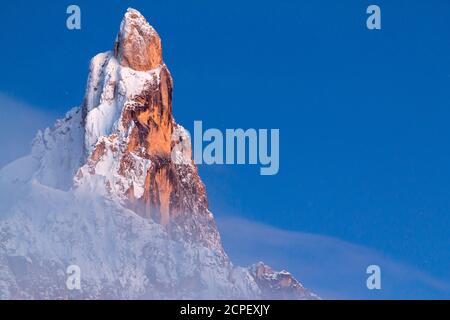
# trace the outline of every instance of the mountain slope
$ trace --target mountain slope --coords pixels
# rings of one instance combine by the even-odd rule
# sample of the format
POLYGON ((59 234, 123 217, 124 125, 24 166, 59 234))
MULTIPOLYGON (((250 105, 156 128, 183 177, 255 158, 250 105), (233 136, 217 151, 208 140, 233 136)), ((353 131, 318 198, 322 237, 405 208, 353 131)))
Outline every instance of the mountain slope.
POLYGON ((223 249, 213 216, 209 210, 205 187, 192 160, 188 133, 173 119, 172 104, 173 79, 163 61, 161 41, 157 33, 137 10, 129 9, 123 18, 113 51, 100 54, 92 59, 84 103, 81 107, 73 109, 51 129, 38 133, 30 155, 12 163, 0 171, 0 299, 55 299, 78 298, 115 299, 224 299, 290 298, 299 299, 317 298, 286 272, 277 273, 261 263, 248 268, 234 267, 223 249), (69 265, 78 265, 81 270, 82 291, 69 291, 66 286, 66 270, 69 265))

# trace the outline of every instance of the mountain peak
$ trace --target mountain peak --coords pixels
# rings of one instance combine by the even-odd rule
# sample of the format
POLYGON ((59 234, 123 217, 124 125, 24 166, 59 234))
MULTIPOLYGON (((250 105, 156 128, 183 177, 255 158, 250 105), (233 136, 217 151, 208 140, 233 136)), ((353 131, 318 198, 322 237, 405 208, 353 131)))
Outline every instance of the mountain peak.
POLYGON ((138 71, 146 71, 154 69, 163 63, 161 39, 155 29, 151 26, 140 12, 129 7, 122 21, 115 45, 114 55, 119 61, 122 66, 128 67, 138 71))
POLYGON ((47 129, 36 137, 31 154, 0 170, 0 195, 8 195, 8 201, 0 205, 0 298, 23 299, 41 299, 90 298, 120 300, 129 298, 144 299, 198 299, 315 298, 287 272, 277 272, 262 263, 248 269, 233 266, 223 247, 213 214, 209 211, 206 189, 191 158, 189 134, 173 117, 172 108, 173 81, 167 66, 163 63, 159 36, 138 11, 129 8, 122 22, 114 52, 100 53, 92 59, 83 107, 73 109, 51 129, 47 129), (82 290, 76 291, 67 290, 65 272, 68 263, 78 266, 83 273, 82 290), (184 148, 176 148, 182 142, 184 148))

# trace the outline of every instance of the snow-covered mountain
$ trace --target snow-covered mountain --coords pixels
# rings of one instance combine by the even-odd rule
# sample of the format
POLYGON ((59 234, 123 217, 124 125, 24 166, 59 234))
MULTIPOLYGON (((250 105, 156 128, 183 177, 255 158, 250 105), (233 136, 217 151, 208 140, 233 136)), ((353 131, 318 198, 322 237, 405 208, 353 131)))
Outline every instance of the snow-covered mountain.
POLYGON ((113 51, 99 54, 92 59, 84 103, 81 107, 72 109, 50 129, 38 132, 30 154, 4 167, 0 172, 0 299, 65 299, 69 298, 120 299, 219 299, 230 298, 247 299, 270 298, 317 299, 286 271, 276 272, 261 262, 248 268, 234 267, 223 248, 213 215, 209 210, 205 188, 191 159, 190 141, 187 132, 174 121, 172 110, 172 76, 163 61, 161 40, 158 34, 138 11, 129 8, 124 17, 113 51), (66 268, 76 264, 81 270, 81 290, 68 291, 66 268))

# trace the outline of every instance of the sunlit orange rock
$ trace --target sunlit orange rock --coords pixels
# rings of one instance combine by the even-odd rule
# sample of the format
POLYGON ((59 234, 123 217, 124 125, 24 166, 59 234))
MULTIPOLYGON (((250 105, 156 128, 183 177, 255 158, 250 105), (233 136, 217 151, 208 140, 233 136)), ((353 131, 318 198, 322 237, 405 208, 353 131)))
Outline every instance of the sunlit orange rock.
POLYGON ((155 29, 149 25, 144 17, 137 11, 129 8, 122 23, 116 40, 114 53, 116 57, 122 65, 140 71, 145 71, 153 69, 159 66, 162 62, 162 51, 161 40, 155 29))

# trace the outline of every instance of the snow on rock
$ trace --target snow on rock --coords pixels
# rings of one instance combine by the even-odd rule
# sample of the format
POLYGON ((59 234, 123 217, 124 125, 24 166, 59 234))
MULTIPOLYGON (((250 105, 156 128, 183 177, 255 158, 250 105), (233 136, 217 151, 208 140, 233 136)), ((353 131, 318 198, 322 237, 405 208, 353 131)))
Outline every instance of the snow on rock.
POLYGON ((35 181, 26 183, 27 187, 21 202, 9 209, 15 214, 6 219, 0 219, 0 299, 61 299, 72 298, 121 299, 214 298, 233 298, 256 297, 255 286, 244 269, 235 269, 230 266, 221 266, 220 261, 214 252, 202 246, 172 240, 160 225, 138 216, 134 213, 101 196, 93 196, 88 189, 67 192, 49 188, 35 181), (78 265, 82 272, 82 292, 72 292, 66 289, 66 270, 69 265, 78 265), (249 281, 231 281, 235 278, 245 278, 249 281))
POLYGON ((33 142, 31 154, 27 157, 4 168, 1 175, 4 179, 9 175, 17 175, 16 179, 24 181, 35 179, 44 184, 55 188, 67 190, 73 186, 73 177, 81 165, 83 160, 83 145, 84 129, 82 125, 82 113, 80 108, 74 108, 67 113, 63 119, 57 121, 54 128, 47 128, 43 131, 38 132, 33 142))
POLYGON ((260 262, 250 266, 249 270, 259 289, 261 290, 260 297, 266 299, 292 299, 315 300, 320 298, 303 287, 303 285, 299 282, 288 272, 284 270, 278 272, 273 270, 273 269, 262 262, 260 262))
POLYGON ((177 164, 188 165, 192 163, 192 153, 191 138, 189 132, 184 128, 180 125, 176 125, 173 132, 172 137, 172 141, 174 145, 171 155, 172 161, 177 164))
POLYGON ((0 299, 65 299, 69 298, 124 299, 197 299, 316 298, 287 272, 276 272, 261 263, 248 269, 233 266, 223 248, 213 215, 209 210, 205 187, 192 160, 190 134, 175 121, 172 112, 173 79, 163 60, 159 36, 138 11, 129 8, 122 22, 113 52, 100 53, 91 60, 84 104, 70 111, 51 128, 38 132, 29 156, 19 159, 0 170, 0 299), (82 270, 82 291, 69 291, 66 286, 66 267, 77 264, 82 270))
POLYGON ((136 71, 126 67, 121 66, 111 52, 106 52, 98 55, 91 60, 90 74, 86 91, 85 104, 86 122, 85 126, 86 130, 85 143, 88 153, 92 152, 95 145, 100 137, 111 134, 113 130, 120 132, 125 137, 129 132, 123 132, 124 129, 119 122, 125 103, 142 92, 146 86, 151 86, 157 83, 161 69, 161 66, 147 72, 136 71))

